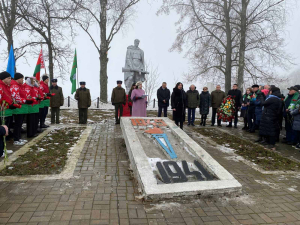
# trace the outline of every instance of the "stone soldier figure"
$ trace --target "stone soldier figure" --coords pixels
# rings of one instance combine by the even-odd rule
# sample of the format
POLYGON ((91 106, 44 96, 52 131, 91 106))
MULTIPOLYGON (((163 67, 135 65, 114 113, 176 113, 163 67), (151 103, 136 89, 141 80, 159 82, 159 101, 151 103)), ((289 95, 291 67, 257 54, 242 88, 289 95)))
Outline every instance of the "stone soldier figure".
POLYGON ((111 101, 113 106, 114 104, 115 108, 115 116, 116 124, 120 124, 120 117, 122 117, 123 113, 123 105, 127 104, 126 103, 126 95, 125 90, 126 89, 122 88, 122 81, 117 81, 117 87, 114 88, 112 92, 111 101), (120 109, 120 114, 119 112, 120 109))
POLYGON ((144 52, 138 47, 140 42, 137 38, 134 42, 134 45, 129 46, 127 49, 126 57, 125 66, 123 69, 124 75, 124 79, 127 93, 130 91, 132 84, 138 82, 136 81, 140 81, 144 82, 145 80, 145 74, 149 74, 145 70, 145 65, 144 52))
POLYGON ((76 91, 75 98, 78 102, 79 114, 79 124, 87 124, 88 110, 88 109, 91 105, 91 97, 89 89, 88 89, 85 87, 86 83, 84 82, 80 82, 80 89, 79 87, 76 91))
POLYGON ((50 87, 50 93, 52 94, 54 93, 55 95, 51 97, 50 101, 51 113, 51 124, 59 124, 60 122, 60 118, 59 120, 60 114, 60 107, 63 106, 64 102, 64 98, 63 94, 62 89, 61 87, 57 86, 57 79, 52 79, 51 81, 52 85, 50 87))

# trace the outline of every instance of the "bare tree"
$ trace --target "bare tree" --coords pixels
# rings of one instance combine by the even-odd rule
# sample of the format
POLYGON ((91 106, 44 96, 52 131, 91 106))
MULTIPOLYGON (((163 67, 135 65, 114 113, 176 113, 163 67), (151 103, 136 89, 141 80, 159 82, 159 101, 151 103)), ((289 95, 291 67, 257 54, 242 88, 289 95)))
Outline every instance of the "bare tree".
POLYGON ((21 16, 23 20, 18 30, 28 32, 30 36, 30 40, 26 40, 23 44, 23 46, 32 48, 33 52, 37 55, 35 46, 47 45, 47 50, 45 55, 49 62, 49 67, 50 79, 53 79, 54 74, 55 63, 59 69, 60 73, 58 77, 63 77, 63 72, 70 72, 66 68, 66 64, 69 64, 69 59, 72 57, 73 51, 70 46, 70 38, 73 38, 73 33, 69 26, 68 21, 72 13, 76 10, 76 6, 71 1, 65 0, 58 1, 56 0, 18 0, 18 6, 19 16, 21 16), (69 10, 65 10, 65 5, 69 4, 69 10))
POLYGON ((283 34, 283 29, 286 23, 286 15, 287 7, 284 3, 284 0, 242 0, 240 4, 235 4, 234 9, 240 19, 236 25, 239 27, 239 35, 238 70, 238 75, 237 80, 240 87, 242 87, 245 79, 248 77, 256 83, 260 80, 268 81, 270 82, 275 80, 274 69, 277 65, 282 68, 286 68, 287 64, 291 63, 291 58, 287 56, 283 49, 284 45, 283 34), (246 77, 244 77, 244 73, 246 73, 246 77))
POLYGON ((159 87, 160 83, 160 74, 158 68, 158 66, 154 67, 152 63, 148 61, 146 64, 145 69, 145 70, 149 72, 144 83, 144 86, 145 94, 148 95, 148 104, 155 98, 154 95, 159 87))
POLYGON ((0 37, 4 39, 7 43, 7 54, 5 54, 5 58, 8 57, 10 50, 11 46, 13 46, 16 60, 25 54, 23 50, 23 48, 15 48, 14 43, 14 36, 16 33, 16 27, 17 27, 21 20, 17 13, 17 8, 18 0, 13 0, 7 1, 1 0, 0 3, 0 37))
POLYGON ((236 30, 232 24, 233 5, 235 1, 231 0, 216 0, 212 1, 200 0, 163 0, 162 6, 158 13, 168 13, 172 10, 175 10, 180 16, 180 20, 175 24, 181 25, 178 29, 177 38, 172 46, 171 50, 183 51, 183 46, 187 47, 186 55, 191 61, 193 65, 192 69, 189 74, 188 79, 193 81, 196 77, 203 76, 215 76, 215 74, 222 74, 225 79, 225 88, 227 92, 231 86, 232 53, 237 46, 233 44, 236 37, 236 30))
POLYGON ((111 43, 114 37, 117 33, 123 29, 125 29, 134 14, 133 6, 134 6, 141 0, 91 0, 87 1, 79 0, 71 0, 80 8, 74 16, 73 19, 87 34, 97 50, 99 55, 100 67, 100 98, 102 102, 107 102, 107 84, 108 80, 107 71, 108 57, 108 53, 111 47, 111 43), (100 35, 95 33, 95 25, 100 29, 100 35))
POLYGON ((244 81, 251 81, 272 80, 277 79, 273 69, 277 67, 286 68, 291 63, 291 59, 284 51, 283 29, 286 22, 286 5, 282 4, 284 0, 214 0, 210 1, 202 0, 164 0, 161 8, 158 13, 168 13, 174 9, 180 16, 180 20, 176 23, 179 27, 177 37, 171 49, 181 51, 185 47, 186 56, 190 59, 192 66, 186 77, 191 81, 200 77, 211 81, 217 79, 219 84, 220 80, 225 80, 225 91, 229 90, 231 86, 231 82, 237 80, 240 87, 243 87, 244 81))

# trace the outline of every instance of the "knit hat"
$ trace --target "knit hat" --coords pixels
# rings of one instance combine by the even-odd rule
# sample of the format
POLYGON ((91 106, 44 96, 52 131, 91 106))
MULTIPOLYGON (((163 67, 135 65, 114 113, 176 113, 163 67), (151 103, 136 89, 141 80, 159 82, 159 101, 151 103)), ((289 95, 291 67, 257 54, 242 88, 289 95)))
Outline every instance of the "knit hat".
POLYGON ((271 90, 274 94, 275 91, 279 91, 281 90, 277 87, 272 87, 271 90))
POLYGON ((57 79, 52 79, 51 82, 53 83, 57 83, 57 79))
POLYGON ((86 82, 82 81, 81 83, 80 81, 80 85, 86 85, 86 82))
POLYGON ((117 84, 122 84, 122 82, 123 81, 119 80, 118 79, 117 84))
POLYGON ((0 80, 3 80, 9 77, 11 77, 11 76, 8 72, 4 71, 5 72, 1 72, 0 75, 0 80))
POLYGON ((259 88, 259 85, 255 84, 251 86, 253 87, 251 88, 259 88))
POLYGON ((20 73, 16 73, 14 77, 14 80, 17 80, 23 78, 25 77, 20 73))
POLYGON ((47 75, 43 75, 42 78, 43 81, 47 80, 49 77, 47 75))

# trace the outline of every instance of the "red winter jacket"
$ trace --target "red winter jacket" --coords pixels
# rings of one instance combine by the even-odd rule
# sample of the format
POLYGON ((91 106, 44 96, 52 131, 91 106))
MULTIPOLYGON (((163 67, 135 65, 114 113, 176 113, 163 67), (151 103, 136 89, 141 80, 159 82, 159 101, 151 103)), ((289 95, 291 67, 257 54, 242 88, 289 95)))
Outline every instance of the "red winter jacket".
POLYGON ((3 101, 6 101, 9 105, 13 104, 13 101, 12 96, 10 91, 10 87, 3 82, 4 81, 0 80, 0 87, 1 101, 1 105, 3 101))
POLYGON ((39 88, 43 93, 44 96, 46 94, 49 93, 49 88, 47 84, 42 81, 40 83, 40 87, 39 88))
POLYGON ((26 96, 26 99, 33 99, 32 92, 32 88, 34 87, 32 87, 25 83, 26 84, 23 84, 26 96))
POLYGON ((12 79, 10 89, 13 100, 16 100, 14 101, 20 104, 24 104, 26 101, 26 94, 25 89, 23 84, 21 84, 17 83, 14 79, 13 81, 12 79))

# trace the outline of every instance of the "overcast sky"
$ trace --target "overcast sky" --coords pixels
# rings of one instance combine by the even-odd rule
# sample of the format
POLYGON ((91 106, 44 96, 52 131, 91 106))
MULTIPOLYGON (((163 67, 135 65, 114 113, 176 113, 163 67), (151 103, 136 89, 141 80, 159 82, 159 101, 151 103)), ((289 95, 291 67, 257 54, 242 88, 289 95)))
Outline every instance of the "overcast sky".
MULTIPOLYGON (((185 83, 182 77, 183 72, 187 72, 189 67, 188 60, 184 58, 184 55, 176 52, 170 52, 169 50, 176 37, 176 28, 174 24, 178 18, 176 14, 172 14, 168 16, 157 16, 156 13, 160 5, 159 1, 149 4, 145 1, 141 1, 137 7, 137 16, 126 33, 116 35, 111 45, 111 49, 108 54, 109 59, 108 68, 108 94, 110 99, 112 88, 116 86, 116 80, 123 80, 124 76, 121 70, 125 63, 126 50, 129 45, 133 45, 134 39, 140 39, 140 48, 144 51, 146 61, 150 61, 154 66, 158 66, 160 74, 159 82, 166 81, 170 89, 174 87, 174 79, 185 83)), ((79 81, 87 81, 87 87, 91 90, 92 98, 95 99, 99 94, 99 72, 100 68, 99 63, 99 56, 95 48, 87 35, 83 32, 79 32, 74 44, 74 49, 76 46, 78 58, 79 81)), ((286 29, 286 36, 287 50, 296 58, 295 62, 297 65, 292 67, 290 72, 299 67, 300 63, 300 10, 298 6, 292 13, 292 17, 286 29)), ((17 65, 17 71, 22 73, 27 76, 32 76, 38 56, 33 57, 28 57, 29 66, 24 60, 18 60, 17 65)), ((69 81, 69 75, 67 75, 67 81, 59 81, 58 85, 61 85, 65 96, 71 95, 71 84, 69 81)), ((0 69, 5 71, 7 63, 7 61, 0 61, 1 64, 0 69)), ((6 42, 2 40, 0 50, 6 49, 6 42)), ((199 81, 197 84, 199 88, 203 87, 206 84, 199 81)), ((70 73, 72 65, 69 65, 70 73)), ((48 66, 47 60, 45 65, 48 66)))

